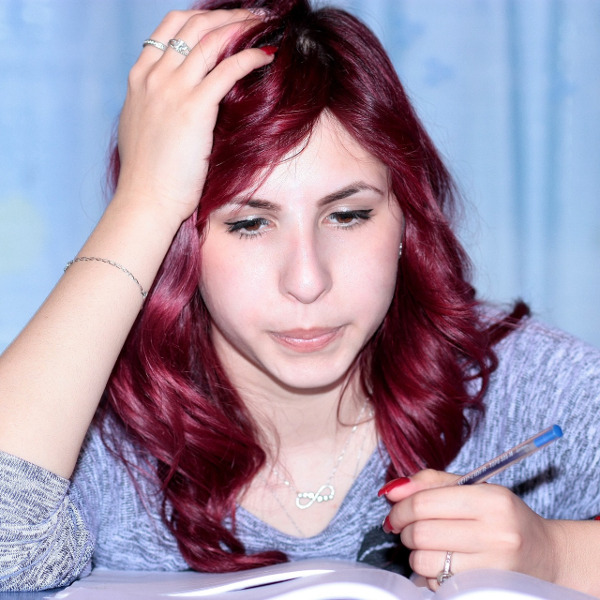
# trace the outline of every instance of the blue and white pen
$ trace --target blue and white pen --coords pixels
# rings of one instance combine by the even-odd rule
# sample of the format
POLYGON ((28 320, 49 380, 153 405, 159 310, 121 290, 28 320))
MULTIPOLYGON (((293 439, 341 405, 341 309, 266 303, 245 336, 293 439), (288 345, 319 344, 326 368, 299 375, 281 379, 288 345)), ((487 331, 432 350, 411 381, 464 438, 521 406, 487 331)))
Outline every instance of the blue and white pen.
POLYGON ((481 466, 459 478, 454 485, 468 485, 486 481, 493 476, 534 453, 559 438, 563 435, 562 429, 556 424, 542 431, 518 445, 487 462, 481 466))

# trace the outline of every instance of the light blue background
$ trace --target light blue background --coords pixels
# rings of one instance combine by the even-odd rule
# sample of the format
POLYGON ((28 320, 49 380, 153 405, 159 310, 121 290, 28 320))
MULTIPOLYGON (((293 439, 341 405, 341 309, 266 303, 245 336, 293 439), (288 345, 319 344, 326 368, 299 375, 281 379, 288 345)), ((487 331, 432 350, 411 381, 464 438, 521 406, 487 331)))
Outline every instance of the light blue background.
MULTIPOLYGON (((484 297, 505 303, 522 296, 542 318, 600 346, 600 0, 347 0, 336 2, 364 18, 384 42, 418 110, 462 187, 469 217, 459 231, 476 264, 476 285, 484 297)), ((102 187, 106 150, 124 95, 127 72, 138 54, 142 43, 169 8, 185 8, 189 3, 175 0, 0 0, 0 289, 0 351, 18 333, 62 273, 63 265, 76 253, 100 215, 104 202, 102 187)))

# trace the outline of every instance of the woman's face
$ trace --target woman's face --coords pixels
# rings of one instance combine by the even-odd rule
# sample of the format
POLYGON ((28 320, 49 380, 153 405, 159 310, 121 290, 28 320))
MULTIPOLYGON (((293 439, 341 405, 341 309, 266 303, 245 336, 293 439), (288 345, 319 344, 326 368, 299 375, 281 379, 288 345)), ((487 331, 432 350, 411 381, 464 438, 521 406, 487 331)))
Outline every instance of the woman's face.
POLYGON ((398 255, 403 225, 401 213, 389 188, 387 168, 363 149, 337 122, 324 116, 316 128, 308 144, 300 153, 281 163, 252 195, 250 202, 233 202, 211 213, 202 250, 201 292, 212 319, 213 343, 236 388, 272 393, 281 391, 309 393, 323 391, 342 385, 354 359, 382 322, 393 296, 397 272, 398 255))

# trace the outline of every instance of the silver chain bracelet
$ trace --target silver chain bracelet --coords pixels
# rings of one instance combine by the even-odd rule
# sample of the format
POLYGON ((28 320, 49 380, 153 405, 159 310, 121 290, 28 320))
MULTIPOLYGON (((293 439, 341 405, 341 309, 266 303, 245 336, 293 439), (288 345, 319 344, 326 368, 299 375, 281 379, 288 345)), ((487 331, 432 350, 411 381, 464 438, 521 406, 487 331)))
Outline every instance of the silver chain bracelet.
POLYGON ((140 290, 141 294, 144 299, 146 298, 148 293, 143 287, 137 278, 126 268, 122 265, 116 262, 109 259, 102 258, 96 257, 89 257, 81 256, 69 261, 66 265, 63 271, 65 271, 73 264, 77 262, 101 262, 115 267, 123 272, 131 279, 136 283, 140 290))

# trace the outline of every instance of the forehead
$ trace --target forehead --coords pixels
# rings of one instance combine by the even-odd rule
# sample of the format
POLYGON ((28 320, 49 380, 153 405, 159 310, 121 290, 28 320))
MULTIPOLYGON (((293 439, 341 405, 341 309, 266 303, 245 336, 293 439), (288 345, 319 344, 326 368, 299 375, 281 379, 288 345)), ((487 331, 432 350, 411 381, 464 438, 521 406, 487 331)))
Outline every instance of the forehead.
POLYGON ((363 182, 365 186, 385 190, 388 186, 388 171, 386 166, 364 149, 336 119, 324 113, 305 141, 286 156, 272 169, 259 175, 259 185, 250 191, 250 196, 280 197, 284 199, 288 195, 318 198, 355 182, 363 182))

